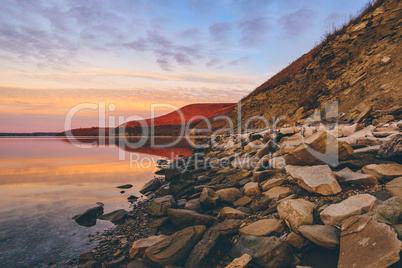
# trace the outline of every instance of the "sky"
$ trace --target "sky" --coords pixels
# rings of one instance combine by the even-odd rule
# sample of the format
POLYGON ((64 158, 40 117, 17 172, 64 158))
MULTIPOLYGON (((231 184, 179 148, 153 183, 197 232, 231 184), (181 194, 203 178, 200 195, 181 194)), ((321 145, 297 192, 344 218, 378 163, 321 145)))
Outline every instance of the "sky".
POLYGON ((151 104, 158 104, 155 114, 162 114, 191 103, 220 102, 236 102, 319 43, 324 33, 336 25, 341 25, 363 8, 367 0, 198 0, 34 0, 1 0, 0 5, 0 132, 18 132, 63 131, 66 116, 70 113, 73 127, 99 126, 99 111, 104 102, 107 117, 101 116, 106 125, 115 126, 118 122, 131 116, 147 118, 151 115, 151 104))

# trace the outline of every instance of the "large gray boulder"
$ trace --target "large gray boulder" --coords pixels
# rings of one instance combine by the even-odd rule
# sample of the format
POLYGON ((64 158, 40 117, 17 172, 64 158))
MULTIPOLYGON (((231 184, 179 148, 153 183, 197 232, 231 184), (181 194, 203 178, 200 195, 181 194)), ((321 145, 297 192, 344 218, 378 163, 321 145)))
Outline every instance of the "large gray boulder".
POLYGON ((399 253, 402 247, 402 242, 398 240, 397 235, 390 226, 376 221, 371 217, 361 216, 354 216, 346 221, 342 226, 342 230, 340 244, 340 253, 339 257, 338 268, 347 268, 351 267, 356 268, 370 268, 387 267, 399 261, 399 253))
POLYGON ((293 252, 290 246, 286 243, 276 237, 257 237, 249 235, 242 235, 230 252, 230 257, 235 258, 241 257, 242 255, 246 253, 250 255, 255 263, 261 267, 267 268, 286 267, 290 267, 293 259, 293 252))
POLYGON ((195 226, 189 227, 177 232, 165 239, 147 248, 144 255, 144 260, 149 263, 153 265, 158 267, 173 266, 181 266, 184 262, 189 253, 202 237, 206 230, 206 227, 202 225, 195 226))

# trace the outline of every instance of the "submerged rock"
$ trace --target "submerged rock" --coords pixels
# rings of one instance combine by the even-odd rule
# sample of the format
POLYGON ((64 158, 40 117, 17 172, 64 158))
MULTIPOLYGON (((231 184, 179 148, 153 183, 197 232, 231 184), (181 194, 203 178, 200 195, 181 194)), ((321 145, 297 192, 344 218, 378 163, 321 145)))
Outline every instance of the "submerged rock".
POLYGON ((294 178, 300 186, 310 192, 318 193, 322 195, 332 195, 340 193, 342 190, 339 185, 332 172, 328 165, 309 166, 309 167, 298 166, 286 165, 286 172, 294 178))
POLYGON ((119 186, 115 187, 117 188, 122 189, 129 189, 133 187, 133 185, 131 184, 127 184, 119 186))
POLYGON ((183 264, 187 256, 192 249, 198 242, 202 237, 206 230, 206 227, 201 225, 189 227, 177 232, 161 241, 147 248, 144 255, 144 260, 152 264, 152 265, 165 267, 166 266, 179 266, 183 264))
POLYGON ((106 220, 110 221, 115 224, 118 224, 123 223, 127 216, 127 212, 123 209, 119 209, 119 210, 114 211, 110 213, 102 215, 97 218, 101 220, 106 220))
POLYGON ((401 241, 397 239, 397 235, 390 227, 383 223, 379 223, 370 217, 362 216, 355 216, 346 221, 342 226, 342 230, 340 244, 340 251, 338 267, 343 268, 355 267, 356 268, 366 268, 387 267, 399 261, 399 255, 402 245, 401 241))
POLYGON ((88 209, 85 211, 79 214, 72 217, 78 224, 86 227, 90 227, 96 225, 96 221, 98 217, 98 216, 102 215, 104 211, 103 206, 104 205, 101 205, 88 209))

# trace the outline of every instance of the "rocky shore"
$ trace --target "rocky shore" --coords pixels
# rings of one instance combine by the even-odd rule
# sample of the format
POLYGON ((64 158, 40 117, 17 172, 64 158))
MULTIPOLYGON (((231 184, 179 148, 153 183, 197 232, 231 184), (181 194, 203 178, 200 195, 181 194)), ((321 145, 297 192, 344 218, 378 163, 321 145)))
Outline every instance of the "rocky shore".
POLYGON ((342 267, 401 267, 400 257, 402 233, 402 121, 376 125, 340 124, 332 129, 321 123, 300 127, 284 126, 278 129, 238 135, 220 135, 213 138, 209 146, 194 150, 191 156, 172 161, 166 168, 164 177, 155 177, 140 190, 148 199, 138 201, 115 228, 92 238, 99 241, 99 245, 91 252, 80 254, 79 261, 80 267, 246 267, 342 267), (320 263, 311 264, 307 256, 321 251, 337 258, 332 263, 323 255, 320 263))

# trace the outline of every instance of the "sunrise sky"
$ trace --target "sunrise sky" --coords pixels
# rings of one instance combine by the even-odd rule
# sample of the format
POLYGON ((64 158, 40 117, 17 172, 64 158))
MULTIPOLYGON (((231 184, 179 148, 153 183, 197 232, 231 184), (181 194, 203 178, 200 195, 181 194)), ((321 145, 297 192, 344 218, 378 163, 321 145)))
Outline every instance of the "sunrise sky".
MULTIPOLYGON (((64 117, 69 109, 80 103, 105 101, 116 105, 116 110, 107 114, 113 116, 122 115, 126 117, 132 115, 149 116, 151 103, 167 103, 179 106, 200 102, 236 102, 270 77, 316 45, 326 30, 343 23, 363 7, 367 0, 308 0, 304 1, 298 0, 194 0, 180 1, 170 0, 118 0, 102 1, 80 0, 76 1, 26 0, 1 0, 0 8, 0 132, 64 131, 64 117)), ((96 111, 85 110, 78 113, 73 122, 75 127, 87 127, 99 125, 96 111)), ((166 109, 157 113, 166 113, 166 109)))

